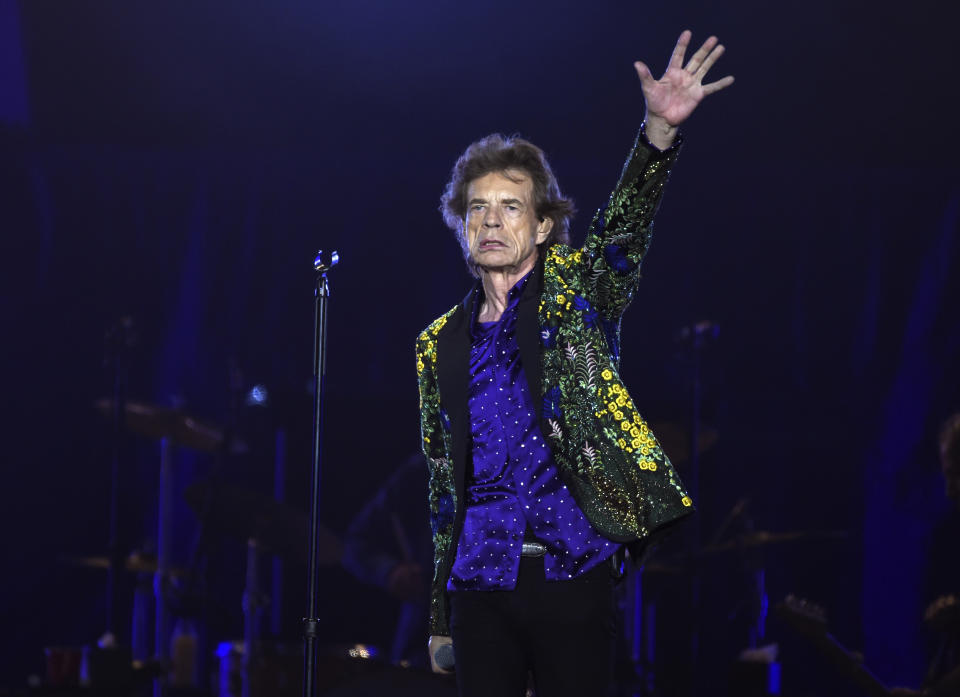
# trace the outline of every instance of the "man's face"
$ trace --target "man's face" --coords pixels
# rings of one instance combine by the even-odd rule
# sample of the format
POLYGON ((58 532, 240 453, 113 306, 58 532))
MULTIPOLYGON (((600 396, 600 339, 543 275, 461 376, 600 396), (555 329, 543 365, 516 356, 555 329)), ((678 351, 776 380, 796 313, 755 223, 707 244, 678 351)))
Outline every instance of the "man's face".
POLYGON ((470 182, 467 191, 467 212, 465 222, 466 239, 471 259, 482 268, 488 270, 509 270, 516 269, 535 256, 537 246, 548 238, 552 223, 551 219, 538 220, 534 209, 532 181, 525 171, 510 170, 504 173, 491 173, 470 182))

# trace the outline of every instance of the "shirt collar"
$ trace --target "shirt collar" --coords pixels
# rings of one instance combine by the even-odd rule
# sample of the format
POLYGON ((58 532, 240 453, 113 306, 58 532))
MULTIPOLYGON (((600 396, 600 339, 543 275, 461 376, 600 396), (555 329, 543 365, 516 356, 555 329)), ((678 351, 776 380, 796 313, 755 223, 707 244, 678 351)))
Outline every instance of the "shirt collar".
MULTIPOLYGON (((536 267, 535 267, 514 284, 508 293, 508 302, 503 314, 505 315, 515 310, 523 293, 524 289, 536 267)), ((485 296, 481 282, 478 287, 478 291, 474 296, 471 320, 471 328, 475 329, 479 325, 477 320, 480 307, 485 296)))

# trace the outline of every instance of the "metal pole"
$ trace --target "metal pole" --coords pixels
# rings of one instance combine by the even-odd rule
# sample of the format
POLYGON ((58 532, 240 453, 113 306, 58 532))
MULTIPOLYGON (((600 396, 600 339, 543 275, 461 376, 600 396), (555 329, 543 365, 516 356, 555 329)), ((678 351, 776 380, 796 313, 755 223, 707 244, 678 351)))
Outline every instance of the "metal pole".
MULTIPOLYGON (((280 637, 282 630, 283 584, 283 563, 280 555, 275 555, 272 560, 272 601, 270 606, 271 614, 271 632, 274 637, 280 637)), ((275 443, 274 496, 275 500, 282 503, 285 499, 286 467, 286 431, 282 428, 277 428, 275 436, 275 443)))
POLYGON ((327 317, 327 307, 329 296, 328 271, 339 262, 338 252, 333 252, 326 261, 321 249, 314 259, 314 268, 317 273, 315 288, 314 376, 313 462, 311 485, 311 503, 308 568, 308 599, 307 616, 303 619, 304 631, 304 668, 303 697, 315 697, 316 648, 319 620, 317 616, 318 592, 318 562, 321 455, 323 417, 323 392, 325 373, 325 361, 327 317))
MULTIPOLYGON (((695 502, 699 502, 700 492, 700 449, 703 389, 702 382, 702 356, 708 340, 718 337, 719 327, 709 320, 701 320, 691 326, 688 333, 691 339, 692 359, 692 397, 690 447, 690 465, 688 483, 690 495, 695 502)), ((699 664, 701 647, 700 638, 702 619, 701 570, 698 562, 691 576, 691 606, 692 612, 690 648, 693 694, 700 694, 703 683, 699 664)), ((702 543, 702 531, 701 516, 695 516, 693 530, 692 557, 698 561, 702 543)))
POLYGON ((107 330, 105 340, 106 347, 105 362, 113 370, 112 435, 112 450, 109 507, 108 556, 110 561, 107 572, 106 605, 106 631, 119 643, 118 607, 120 602, 120 568, 124 561, 123 542, 120 538, 119 504, 122 479, 123 460, 125 456, 126 414, 125 416, 128 382, 128 350, 132 345, 133 322, 129 316, 123 316, 107 330))
MULTIPOLYGON (((164 665, 169 657, 169 613, 167 595, 169 588, 169 574, 171 547, 172 522, 171 518, 173 481, 170 439, 165 437, 160 440, 160 466, 158 496, 157 567, 154 579, 155 609, 155 628, 154 650, 156 658, 164 665)), ((165 678, 159 677, 154 680, 154 697, 163 697, 165 690, 165 678)))
POLYGON ((256 540, 252 538, 247 540, 246 575, 246 586, 243 597, 244 629, 243 682, 241 693, 242 697, 250 697, 253 693, 253 678, 254 672, 258 665, 258 643, 260 636, 260 622, 261 604, 258 563, 259 557, 256 540))

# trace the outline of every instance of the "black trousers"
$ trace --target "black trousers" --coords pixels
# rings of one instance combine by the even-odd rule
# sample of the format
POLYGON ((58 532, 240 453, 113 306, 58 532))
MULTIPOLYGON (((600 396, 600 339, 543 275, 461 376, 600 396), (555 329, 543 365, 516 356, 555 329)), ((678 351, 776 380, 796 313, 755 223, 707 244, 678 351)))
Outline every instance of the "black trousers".
POLYGON ((542 558, 523 557, 521 561, 517 587, 512 591, 467 591, 450 593, 450 625, 456 664, 456 676, 460 697, 521 697, 525 694, 528 671, 532 671, 537 697, 605 697, 610 686, 613 657, 615 624, 613 584, 609 563, 603 563, 578 578, 565 581, 545 581, 542 558))

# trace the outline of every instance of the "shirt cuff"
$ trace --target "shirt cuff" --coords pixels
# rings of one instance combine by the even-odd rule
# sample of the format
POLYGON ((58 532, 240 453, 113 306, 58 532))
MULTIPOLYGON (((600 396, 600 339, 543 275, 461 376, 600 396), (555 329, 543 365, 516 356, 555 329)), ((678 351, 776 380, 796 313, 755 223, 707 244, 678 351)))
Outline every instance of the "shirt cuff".
POLYGON ((671 153, 678 149, 683 140, 683 136, 682 132, 678 130, 672 143, 666 150, 661 150, 656 146, 651 143, 646 134, 646 123, 645 120, 641 123, 640 130, 639 140, 655 153, 662 154, 671 153))

